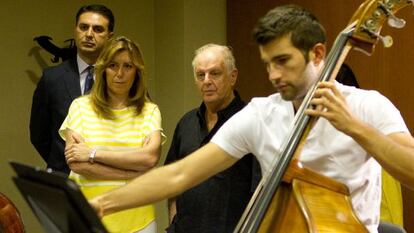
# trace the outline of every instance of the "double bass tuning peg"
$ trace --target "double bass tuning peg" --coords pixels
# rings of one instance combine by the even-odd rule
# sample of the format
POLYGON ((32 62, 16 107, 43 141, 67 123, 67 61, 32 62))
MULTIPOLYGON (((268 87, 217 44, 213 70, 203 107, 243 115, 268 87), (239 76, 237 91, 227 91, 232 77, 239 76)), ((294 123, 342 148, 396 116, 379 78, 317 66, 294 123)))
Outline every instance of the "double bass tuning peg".
MULTIPOLYGON (((398 28, 399 29, 404 27, 406 23, 407 22, 403 19, 396 17, 391 9, 394 6, 391 0, 386 0, 379 2, 379 8, 384 12, 388 19, 387 20, 388 25, 394 28, 398 28)), ((392 46, 393 44, 393 40, 391 36, 382 36, 378 33, 373 33, 373 30, 368 30, 372 32, 370 34, 380 39, 383 44, 383 46, 387 48, 392 46)), ((414 0, 407 0, 408 2, 413 4, 414 6, 414 0)), ((377 16, 380 14, 378 12, 377 16)))
POLYGON ((383 36, 380 35, 379 37, 382 42, 384 47, 387 48, 391 47, 393 44, 393 38, 390 36, 389 35, 383 36))
MULTIPOLYGON (((397 17, 394 14, 390 9, 393 5, 390 0, 384 0, 386 1, 382 2, 379 3, 380 7, 384 12, 388 18, 388 25, 395 28, 402 28, 405 26, 406 22, 405 20, 397 17)), ((413 4, 414 6, 414 2, 413 0, 408 0, 413 4)))
POLYGON ((393 41, 392 37, 388 35, 384 36, 380 35, 379 32, 375 32, 367 29, 368 28, 364 28, 367 33, 373 38, 377 38, 377 39, 381 40, 382 43, 385 48, 388 48, 392 46, 393 45, 393 41))
POLYGON ((388 17, 388 21, 387 21, 389 26, 396 28, 403 28, 405 26, 406 22, 404 19, 399 18, 392 14, 391 13, 388 17))
POLYGON ((383 36, 379 34, 375 34, 376 37, 380 39, 384 47, 387 48, 391 47, 393 44, 393 38, 390 36, 389 35, 383 36))

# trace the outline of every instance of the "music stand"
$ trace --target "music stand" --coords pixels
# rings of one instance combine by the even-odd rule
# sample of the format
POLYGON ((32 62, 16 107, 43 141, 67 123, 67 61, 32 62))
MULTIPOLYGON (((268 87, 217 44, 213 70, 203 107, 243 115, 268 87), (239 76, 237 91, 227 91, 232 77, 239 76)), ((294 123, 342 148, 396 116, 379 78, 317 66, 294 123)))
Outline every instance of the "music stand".
POLYGON ((39 168, 33 167, 17 162, 10 162, 10 164, 18 176, 12 178, 15 184, 41 223, 47 233, 69 233, 73 232, 84 233, 108 233, 95 212, 91 207, 80 190, 77 184, 71 180, 66 178, 64 174, 50 172, 39 168))

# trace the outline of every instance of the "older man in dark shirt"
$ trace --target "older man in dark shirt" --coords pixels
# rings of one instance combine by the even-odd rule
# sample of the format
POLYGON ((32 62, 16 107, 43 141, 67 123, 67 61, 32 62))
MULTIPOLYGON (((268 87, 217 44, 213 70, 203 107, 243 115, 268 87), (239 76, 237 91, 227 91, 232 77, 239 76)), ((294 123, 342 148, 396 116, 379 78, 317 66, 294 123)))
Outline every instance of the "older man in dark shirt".
MULTIPOLYGON (((203 101, 199 108, 194 109, 184 115, 177 125, 167 159, 166 164, 180 159, 191 153, 210 141, 212 137, 227 120, 245 106, 239 95, 234 89, 238 74, 233 54, 228 47, 214 44, 208 44, 196 50, 193 64, 196 85, 202 96, 203 101)), ((250 155, 243 158, 230 168, 214 176, 197 186, 185 192, 174 199, 169 200, 171 226, 167 229, 169 233, 226 233, 233 231, 247 204, 260 178, 260 169, 254 156, 250 155)))

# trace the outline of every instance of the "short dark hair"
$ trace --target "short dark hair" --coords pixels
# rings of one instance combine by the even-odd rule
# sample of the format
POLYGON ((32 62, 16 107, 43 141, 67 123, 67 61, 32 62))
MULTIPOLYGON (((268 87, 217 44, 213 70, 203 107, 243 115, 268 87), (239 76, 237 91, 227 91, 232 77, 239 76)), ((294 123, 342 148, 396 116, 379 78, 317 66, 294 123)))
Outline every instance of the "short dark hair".
POLYGON ((253 31, 253 37, 259 45, 263 45, 287 35, 290 35, 291 41, 295 47, 303 52, 306 58, 309 51, 316 43, 325 43, 326 39, 325 30, 316 17, 310 12, 299 6, 290 4, 290 5, 279 6, 269 11, 266 15, 259 19, 259 20, 253 31))
POLYGON ((111 10, 105 6, 104 5, 96 4, 92 4, 90 5, 86 5, 81 7, 78 11, 76 15, 76 20, 75 24, 77 25, 80 15, 81 15, 86 12, 92 12, 97 13, 105 17, 109 22, 108 26, 108 30, 111 32, 113 32, 114 27, 115 23, 115 19, 113 14, 111 10))

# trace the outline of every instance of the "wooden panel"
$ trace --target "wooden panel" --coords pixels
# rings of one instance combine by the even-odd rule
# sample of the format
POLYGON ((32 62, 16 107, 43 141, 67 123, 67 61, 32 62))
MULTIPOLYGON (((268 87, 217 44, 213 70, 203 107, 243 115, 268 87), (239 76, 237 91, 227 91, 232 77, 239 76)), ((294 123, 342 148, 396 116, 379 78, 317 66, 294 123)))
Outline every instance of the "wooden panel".
MULTIPOLYGON (((263 16, 268 10, 278 5, 287 4, 298 4, 312 11, 319 19, 327 30, 328 48, 332 45, 335 37, 346 25, 353 13, 363 0, 317 0, 312 1, 304 0, 227 0, 227 34, 228 44, 233 47, 239 70, 238 89, 245 101, 255 96, 266 96, 274 92, 267 78, 264 67, 261 63, 257 47, 251 36, 251 32, 259 17, 263 16)), ((379 91, 391 100, 401 112, 411 132, 414 132, 414 104, 410 101, 414 101, 414 81, 412 77, 414 73, 414 65, 410 64, 414 59, 414 18, 412 14, 413 8, 409 7, 403 10, 397 15, 407 20, 406 28, 396 30, 385 25, 382 34, 390 34, 394 40, 394 46, 387 49, 378 44, 375 53, 370 57, 353 50, 349 55, 346 62, 351 66, 357 77, 360 86, 365 89, 374 89, 379 91)), ((414 192, 403 188, 404 206, 404 217, 405 227, 409 233, 414 233, 414 198, 414 192)))

